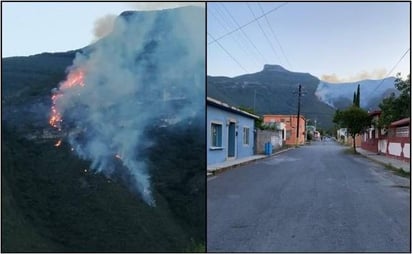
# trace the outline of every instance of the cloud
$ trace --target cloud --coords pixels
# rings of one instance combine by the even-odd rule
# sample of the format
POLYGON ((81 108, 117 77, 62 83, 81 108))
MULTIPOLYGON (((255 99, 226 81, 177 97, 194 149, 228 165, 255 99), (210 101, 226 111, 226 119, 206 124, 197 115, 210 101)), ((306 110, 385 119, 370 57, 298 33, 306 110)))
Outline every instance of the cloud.
POLYGON ((332 83, 336 83, 353 82, 359 81, 367 79, 381 79, 385 78, 387 74, 387 70, 384 68, 380 68, 367 72, 369 71, 363 71, 351 76, 344 78, 345 77, 340 77, 334 73, 330 74, 325 74, 321 76, 321 80, 324 81, 332 83))

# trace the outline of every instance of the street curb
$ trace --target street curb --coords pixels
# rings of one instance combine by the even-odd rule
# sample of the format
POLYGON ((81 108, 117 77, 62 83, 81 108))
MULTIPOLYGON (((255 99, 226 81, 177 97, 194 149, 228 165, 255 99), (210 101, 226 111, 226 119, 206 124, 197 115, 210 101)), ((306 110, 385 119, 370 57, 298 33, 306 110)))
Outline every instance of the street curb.
POLYGON ((357 153, 360 155, 374 162, 384 166, 391 167, 396 169, 400 169, 404 172, 407 173, 411 173, 407 171, 403 168, 404 167, 398 168, 396 167, 390 163, 386 163, 381 161, 368 156, 361 153, 357 153))
MULTIPOLYGON (((396 169, 400 169, 404 172, 407 173, 411 173, 407 171, 402 167, 398 168, 393 165, 390 163, 386 163, 381 161, 368 156, 368 155, 358 152, 357 153, 357 154, 365 158, 369 159, 369 160, 379 164, 383 166, 391 167, 396 169)), ((344 144, 340 144, 343 145, 341 146, 348 147, 348 146, 344 144)))
POLYGON ((207 177, 212 177, 222 173, 228 170, 241 166, 246 165, 253 162, 270 158, 274 156, 285 152, 296 148, 294 147, 290 148, 288 148, 277 152, 262 158, 258 158, 236 164, 229 166, 217 169, 212 172, 208 171, 207 173, 207 177))

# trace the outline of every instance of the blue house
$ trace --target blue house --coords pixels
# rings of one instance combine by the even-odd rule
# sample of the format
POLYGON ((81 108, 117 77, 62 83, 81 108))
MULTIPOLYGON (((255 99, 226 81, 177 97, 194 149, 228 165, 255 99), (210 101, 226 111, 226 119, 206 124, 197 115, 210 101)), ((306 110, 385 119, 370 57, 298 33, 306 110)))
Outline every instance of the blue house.
POLYGON ((207 97, 207 164, 210 165, 226 161, 227 160, 237 159, 250 156, 254 154, 254 120, 260 118, 257 116, 249 113, 212 98, 207 97))

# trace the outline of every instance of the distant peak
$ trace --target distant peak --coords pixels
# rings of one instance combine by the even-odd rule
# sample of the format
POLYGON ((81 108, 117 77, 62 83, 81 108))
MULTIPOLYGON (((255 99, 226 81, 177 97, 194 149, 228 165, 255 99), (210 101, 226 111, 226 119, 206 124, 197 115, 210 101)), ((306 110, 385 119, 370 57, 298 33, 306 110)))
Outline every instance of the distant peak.
POLYGON ((263 70, 264 71, 271 71, 284 72, 288 72, 288 70, 287 70, 281 66, 279 65, 275 65, 265 64, 263 70))

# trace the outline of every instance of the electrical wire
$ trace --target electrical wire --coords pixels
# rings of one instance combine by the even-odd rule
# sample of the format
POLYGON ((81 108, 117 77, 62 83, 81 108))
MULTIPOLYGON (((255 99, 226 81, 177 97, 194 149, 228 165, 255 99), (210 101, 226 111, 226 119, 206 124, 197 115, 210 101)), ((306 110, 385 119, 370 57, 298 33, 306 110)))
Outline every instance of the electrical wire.
POLYGON ((289 3, 286 2, 276 7, 271 9, 263 14, 245 24, 240 26, 233 30, 219 37, 208 43, 208 45, 215 43, 220 40, 231 34, 232 34, 237 31, 238 31, 243 28, 251 24, 257 20, 262 18, 267 15, 279 9, 289 3))
MULTIPOLYGON (((242 52, 247 52, 249 56, 250 57, 254 60, 257 65, 261 65, 260 64, 255 55, 249 50, 247 50, 247 46, 246 46, 239 42, 242 40, 235 40, 236 44, 238 45, 242 52)), ((208 10, 208 14, 209 13, 216 18, 215 19, 219 24, 222 27, 227 31, 229 31, 231 30, 227 27, 226 26, 225 22, 221 21, 221 17, 220 17, 216 14, 210 10, 208 10)), ((217 8, 215 9, 214 10, 220 15, 222 15, 217 8)), ((224 18, 223 19, 224 21, 224 18)))
MULTIPOLYGON (((272 50, 274 54, 275 58, 278 58, 278 55, 272 44, 263 28, 260 23, 259 20, 256 20, 257 23, 265 38, 272 50)), ((247 5, 247 6, 255 19, 256 19, 256 15, 255 14, 251 8, 248 2, 247 5)))
MULTIPOLYGON (((216 41, 217 43, 226 54, 239 65, 239 67, 243 69, 247 74, 248 72, 248 70, 241 65, 239 61, 234 58, 230 53, 230 52, 227 51, 219 41, 216 41)), ((214 41, 215 39, 208 31, 207 33, 214 41)))
MULTIPOLYGON (((275 33, 273 28, 266 15, 264 17, 269 28, 272 34, 279 46, 281 52, 285 59, 287 64, 288 64, 289 68, 292 68, 292 66, 288 59, 282 46, 275 33)), ((259 6, 262 13, 264 13, 264 9, 262 8, 261 3, 258 3, 258 7, 259 6)))
POLYGON ((405 52, 393 67, 388 73, 385 78, 381 80, 381 81, 370 94, 370 98, 372 96, 383 83, 385 79, 389 77, 389 76, 395 69, 402 60, 407 54, 410 50, 410 48, 408 48, 405 52))
MULTIPOLYGON (((266 58, 260 51, 257 47, 249 37, 244 31, 241 27, 240 30, 245 37, 248 41, 255 49, 262 58, 266 64, 268 62, 266 58)), ((233 21, 236 25, 238 27, 240 27, 239 23, 236 20, 233 16, 223 4, 222 5, 224 9, 229 15, 233 21)))

